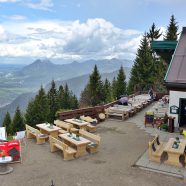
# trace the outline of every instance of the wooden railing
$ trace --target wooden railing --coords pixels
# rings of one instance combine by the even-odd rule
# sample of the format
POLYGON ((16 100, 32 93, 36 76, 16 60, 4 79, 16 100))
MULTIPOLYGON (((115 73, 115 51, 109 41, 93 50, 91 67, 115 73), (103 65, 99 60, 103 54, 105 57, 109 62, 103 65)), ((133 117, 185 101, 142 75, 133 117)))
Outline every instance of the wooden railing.
MULTIPOLYGON (((116 100, 112 102, 104 105, 101 105, 93 107, 83 108, 67 111, 65 111, 58 113, 58 118, 61 120, 69 119, 77 117, 80 117, 82 115, 89 116, 93 118, 97 118, 99 121, 99 116, 98 118, 99 113, 105 112, 104 111, 105 109, 110 107, 113 106, 113 105, 118 103, 118 100, 116 100)), ((156 93, 157 97, 157 99, 161 99, 165 94, 161 93, 156 93)), ((130 97, 132 97, 140 94, 143 92, 138 92, 136 93, 129 96, 130 97)))
MULTIPOLYGON (((61 120, 70 119, 76 117, 80 117, 82 115, 89 116, 93 118, 97 118, 99 121, 99 116, 98 118, 99 113, 105 112, 104 111, 105 109, 110 107, 113 106, 113 105, 118 103, 118 100, 116 100, 112 102, 107 104, 93 107, 83 108, 67 111, 65 111, 58 113, 58 118, 61 120)), ((139 92, 136 93, 129 96, 130 97, 132 97, 139 94, 139 92)))

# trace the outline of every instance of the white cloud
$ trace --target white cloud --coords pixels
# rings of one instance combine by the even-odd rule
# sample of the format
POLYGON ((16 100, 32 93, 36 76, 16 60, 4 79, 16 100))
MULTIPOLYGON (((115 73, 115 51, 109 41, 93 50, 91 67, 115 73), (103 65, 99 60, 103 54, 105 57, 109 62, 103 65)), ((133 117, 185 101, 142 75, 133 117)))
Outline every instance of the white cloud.
POLYGON ((16 2, 20 2, 20 0, 0 0, 0 3, 6 3, 11 2, 12 3, 16 2))
POLYGON ((53 6, 53 0, 37 0, 37 2, 32 0, 0 0, 0 3, 18 3, 33 9, 36 9, 48 11, 54 11, 51 9, 53 6))
POLYGON ((103 19, 88 19, 85 23, 81 23, 77 20, 72 22, 64 22, 56 20, 47 21, 29 22, 19 22, 5 23, 0 25, 0 57, 30 57, 41 58, 43 57, 59 59, 82 59, 82 60, 94 58, 109 58, 113 57, 133 59, 140 40, 141 32, 136 30, 124 30, 116 27, 109 22, 103 19))
POLYGON ((32 1, 33 0, 27 0, 25 3, 23 0, 23 2, 26 6, 30 8, 35 9, 43 10, 52 11, 51 8, 53 7, 53 3, 52 0, 41 0, 38 2, 37 3, 32 1))
POLYGON ((22 21, 28 18, 24 17, 26 16, 18 15, 12 15, 10 16, 1 16, 4 18, 15 21, 22 21))

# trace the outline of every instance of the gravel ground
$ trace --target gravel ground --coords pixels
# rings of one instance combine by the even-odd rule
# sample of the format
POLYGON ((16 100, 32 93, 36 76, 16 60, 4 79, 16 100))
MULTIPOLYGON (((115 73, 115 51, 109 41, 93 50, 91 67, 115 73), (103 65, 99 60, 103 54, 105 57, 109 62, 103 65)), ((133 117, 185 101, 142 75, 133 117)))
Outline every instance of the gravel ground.
MULTIPOLYGON (((14 171, 11 174, 0 176, 0 186, 51 186, 51 180, 54 180, 54 185, 57 186, 141 186, 170 186, 185 185, 184 181, 177 178, 146 171, 145 171, 132 166, 147 148, 148 142, 151 136, 138 128, 132 123, 128 121, 107 120, 99 125, 98 132, 101 136, 101 142, 100 151, 95 154, 89 155, 70 161, 63 161, 62 152, 50 153, 49 148, 49 144, 47 143, 43 145, 36 145, 34 140, 27 140, 26 148, 23 151, 23 164, 13 164, 14 171)), ((142 110, 136 117, 142 118, 143 112, 142 110)))

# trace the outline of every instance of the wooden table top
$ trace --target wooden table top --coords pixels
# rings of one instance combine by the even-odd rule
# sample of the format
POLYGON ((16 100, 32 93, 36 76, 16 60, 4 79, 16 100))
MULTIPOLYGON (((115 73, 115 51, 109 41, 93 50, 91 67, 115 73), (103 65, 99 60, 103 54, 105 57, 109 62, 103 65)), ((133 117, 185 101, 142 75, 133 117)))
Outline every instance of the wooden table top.
POLYGON ((168 152, 180 154, 180 155, 184 153, 184 151, 186 144, 186 140, 180 139, 179 147, 176 149, 172 147, 174 143, 175 140, 176 142, 176 139, 174 138, 170 138, 166 145, 164 149, 165 152, 168 152))
POLYGON ((85 126, 89 124, 88 122, 82 120, 76 119, 67 119, 64 121, 78 126, 85 126))
POLYGON ((53 128, 50 128, 50 125, 45 123, 41 123, 43 124, 37 124, 36 126, 39 128, 44 130, 48 132, 52 132, 60 130, 62 128, 56 127, 58 126, 53 125, 53 128))
POLYGON ((79 141, 75 139, 76 135, 74 134, 71 135, 73 136, 68 136, 71 134, 68 133, 64 133, 66 134, 60 134, 59 137, 68 141, 73 144, 77 146, 85 144, 84 145, 91 143, 91 141, 87 139, 80 136, 79 137, 80 140, 79 141))

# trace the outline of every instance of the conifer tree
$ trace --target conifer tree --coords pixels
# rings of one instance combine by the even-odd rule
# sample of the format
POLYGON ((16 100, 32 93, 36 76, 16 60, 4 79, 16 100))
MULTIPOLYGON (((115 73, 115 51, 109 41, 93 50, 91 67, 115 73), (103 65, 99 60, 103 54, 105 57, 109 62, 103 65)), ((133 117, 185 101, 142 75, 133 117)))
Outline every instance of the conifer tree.
POLYGON ((94 69, 92 73, 89 77, 88 89, 90 96, 91 105, 94 106, 95 106, 103 102, 103 98, 104 94, 103 89, 103 82, 101 80, 101 76, 96 65, 95 64, 94 69))
POLYGON ((166 35, 164 37, 165 40, 170 40, 174 41, 175 40, 176 41, 177 40, 178 32, 179 27, 178 26, 175 18, 174 15, 171 15, 169 26, 167 28, 166 35))
POLYGON ((115 101, 117 99, 116 86, 117 86, 116 83, 116 78, 114 76, 112 83, 112 96, 115 101))
POLYGON ((36 106, 33 98, 28 104, 27 109, 26 107, 25 120, 26 124, 31 125, 29 126, 35 127, 36 124, 38 124, 37 109, 35 108, 38 106, 36 106))
POLYGON ((38 113, 37 112, 38 117, 37 119, 37 123, 43 123, 47 121, 49 113, 49 105, 47 96, 45 92, 45 91, 42 86, 41 87, 38 93, 35 98, 34 104, 36 105, 36 110, 38 113))
POLYGON ((63 99, 62 106, 63 109, 69 109, 70 107, 70 103, 71 105, 70 100, 70 93, 69 88, 67 84, 65 84, 64 91, 63 99))
POLYGON ((9 112, 7 112, 4 119, 3 123, 3 127, 7 128, 6 129, 7 135, 12 135, 12 123, 11 118, 9 112))
POLYGON ((104 85, 104 100, 107 104, 108 103, 112 101, 112 88, 110 83, 106 77, 104 85))
POLYGON ((20 110, 19 107, 17 107, 13 118, 12 125, 12 132, 15 133, 19 131, 25 130, 25 128, 24 119, 20 110))
POLYGON ((56 87, 54 80, 51 83, 51 87, 49 91, 48 92, 47 96, 48 98, 49 110, 48 121, 51 123, 53 123, 55 119, 55 115, 59 108, 58 97, 56 87))
POLYGON ((148 34, 147 32, 147 37, 149 40, 151 42, 159 38, 162 34, 161 32, 160 34, 160 29, 157 29, 155 24, 154 22, 149 30, 148 34))
POLYGON ((82 92, 81 91, 80 100, 80 106, 81 108, 91 106, 91 104, 90 97, 91 97, 90 93, 88 89, 88 85, 86 85, 86 86, 82 92))
POLYGON ((35 126, 36 124, 43 123, 47 121, 48 121, 49 111, 49 106, 47 96, 45 92, 45 91, 42 86, 41 87, 38 93, 35 97, 35 99, 30 101, 26 110, 25 118, 27 123, 32 126, 35 126))
POLYGON ((118 96, 122 95, 126 94, 126 78, 123 67, 122 65, 119 70, 118 77, 117 75, 116 88, 116 97, 120 97, 118 96))
POLYGON ((70 103, 71 101, 70 106, 70 108, 73 109, 77 109, 79 106, 78 100, 76 96, 72 94, 74 93, 71 92, 70 103))
POLYGON ((58 94, 58 98, 59 108, 62 109, 63 108, 64 94, 64 89, 62 85, 59 86, 58 94))
POLYGON ((132 66, 131 74, 128 86, 128 90, 131 94, 132 93, 135 91, 148 90, 150 86, 152 86, 154 82, 154 61, 150 47, 147 37, 147 35, 145 34, 142 39, 138 50, 136 56, 133 67, 132 66))

